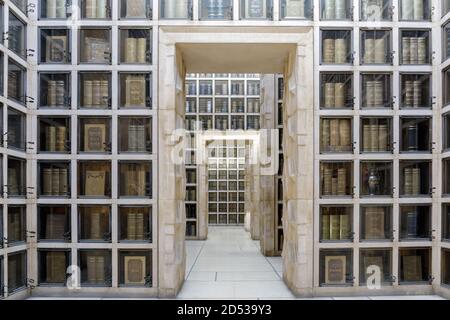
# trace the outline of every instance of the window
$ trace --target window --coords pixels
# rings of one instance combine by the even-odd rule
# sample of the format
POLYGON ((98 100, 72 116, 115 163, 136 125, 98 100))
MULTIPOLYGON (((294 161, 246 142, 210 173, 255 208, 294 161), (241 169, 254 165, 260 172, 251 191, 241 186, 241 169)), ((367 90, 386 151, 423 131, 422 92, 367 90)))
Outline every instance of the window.
POLYGON ((8 179, 7 184, 8 182, 7 188, 8 187, 7 191, 8 197, 24 197, 26 193, 26 162, 24 159, 20 159, 11 157, 8 157, 8 179))
POLYGON ((4 264, 4 260, 3 256, 0 256, 0 297, 3 297, 4 295, 4 289, 5 285, 4 282, 4 268, 5 270, 4 264))
MULTIPOLYGON (((213 129, 213 127, 212 116, 199 116, 199 121, 203 130, 209 130, 213 129)), ((211 112, 210 110, 209 112, 211 112)))
POLYGON ((321 209, 321 241, 324 242, 333 241, 331 242, 348 241, 352 241, 353 239, 352 215, 353 213, 352 207, 324 206, 321 209))
POLYGON ((111 163, 108 161, 80 161, 78 164, 78 175, 79 179, 78 183, 79 197, 98 197, 102 198, 111 196, 111 163))
POLYGON ((38 162, 38 171, 39 169, 38 178, 39 184, 38 195, 41 197, 70 197, 70 162, 38 162))
POLYGON ((353 152, 353 141, 352 118, 321 118, 321 153, 346 153, 353 152))
POLYGON ((152 108, 151 80, 151 73, 119 73, 120 85, 120 108, 152 108))
POLYGON ((321 30, 322 44, 322 64, 349 64, 353 62, 352 49, 352 30, 325 30, 321 30))
POLYGON ((192 0, 160 0, 160 15, 162 19, 192 19, 192 0))
POLYGON ((22 11, 22 12, 26 14, 27 12, 27 10, 28 0, 11 0, 12 3, 17 6, 18 9, 22 11))
POLYGON ((392 118, 366 117, 368 118, 361 118, 361 153, 378 153, 391 152, 393 147, 392 138, 392 118))
MULTIPOLYGON (((3 75, 5 71, 4 70, 4 55, 1 51, 0 53, 0 74, 2 74, 3 75)), ((0 96, 5 96, 4 87, 4 76, 0 77, 0 96)), ((1 15, 1 11, 0 13, 1 15)), ((0 24, 1 26, 1 22, 0 24)))
POLYGON ((228 81, 218 80, 216 81, 215 82, 215 95, 218 96, 224 96, 228 95, 229 90, 228 89, 228 81))
POLYGON ((259 114, 260 112, 260 99, 258 98, 248 98, 247 101, 247 113, 252 113, 259 114))
POLYGON ((26 69, 16 63, 12 59, 8 59, 8 86, 7 90, 8 98, 17 102, 25 106, 26 100, 26 69))
POLYGON ((307 19, 312 19, 313 15, 313 6, 311 0, 280 0, 281 11, 281 15, 282 19, 296 19, 300 20, 307 19))
POLYGON ((111 108, 111 73, 99 72, 80 72, 79 75, 79 94, 80 108, 101 109, 111 108))
POLYGON ((321 286, 340 286, 351 285, 353 282, 353 254, 351 249, 346 249, 330 250, 321 250, 319 259, 320 261, 319 277, 319 281, 321 286))
POLYGON ((450 57, 450 23, 447 23, 443 28, 443 59, 444 61, 450 57))
POLYGON ((401 64, 406 65, 414 65, 429 64, 431 63, 430 40, 430 31, 426 30, 400 30, 401 38, 401 64))
POLYGON ((14 253, 8 255, 8 293, 11 294, 23 288, 27 285, 26 281, 27 277, 27 260, 25 251, 14 253))
POLYGON ((199 95, 213 95, 213 82, 209 80, 201 80, 199 83, 199 95))
POLYGON ((361 30, 361 64, 388 64, 392 62, 391 37, 391 30, 361 30))
POLYGON ((420 239, 425 240, 431 240, 431 206, 425 205, 418 205, 414 206, 400 206, 400 236, 401 240, 416 240, 420 239))
POLYGON ((84 286, 111 286, 112 282, 111 265, 112 262, 111 257, 111 250, 79 250, 79 265, 81 272, 81 284, 84 286))
POLYGON ((10 11, 9 16, 8 45, 9 49, 15 53, 25 59, 27 51, 26 43, 26 25, 23 21, 18 18, 10 11))
POLYGON ((120 161, 119 164, 119 193, 121 197, 152 197, 152 162, 130 162, 120 161))
POLYGON ((233 0, 224 0, 220 1, 212 0, 200 0, 199 2, 200 12, 200 16, 199 14, 201 20, 232 20, 233 16, 233 0))
POLYGON ((227 130, 228 128, 228 116, 216 116, 215 119, 215 129, 220 130, 227 130))
POLYGON ((188 95, 196 95, 197 93, 197 88, 196 81, 194 80, 187 80, 185 84, 186 88, 185 88, 187 96, 188 95))
POLYGON ((120 62, 124 64, 150 64, 152 60, 151 39, 151 29, 120 29, 120 56, 121 54, 120 62))
POLYGON ((432 143, 431 138, 431 118, 418 118, 400 117, 401 133, 401 152, 431 152, 432 143))
POLYGON ((450 250, 446 249, 442 249, 442 274, 442 284, 447 285, 447 286, 450 285, 450 250))
POLYGON ((69 242, 71 239, 71 209, 69 205, 38 205, 38 240, 41 242, 69 242))
POLYGON ((26 115, 12 108, 8 108, 8 132, 7 134, 8 148, 12 148, 20 150, 25 151, 26 145, 26 115))
POLYGON ((202 113, 212 113, 213 109, 213 102, 212 98, 199 98, 199 112, 202 113))
POLYGON ((432 108, 431 78, 431 74, 401 74, 401 104, 402 108, 432 108))
POLYGON ((50 29, 40 29, 40 63, 68 63, 71 61, 70 42, 70 32, 68 29, 56 28, 50 29))
POLYGON ((233 116, 232 114, 231 119, 231 129, 234 130, 244 130, 245 128, 245 121, 244 116, 233 116))
POLYGON ((41 0, 40 3, 40 15, 41 19, 67 19, 68 15, 67 13, 69 5, 69 2, 65 0, 41 0))
POLYGON ((387 196, 391 197, 393 193, 392 182, 393 178, 392 177, 392 162, 370 161, 361 162, 361 183, 360 188, 361 196, 387 196))
POLYGON ((392 108, 393 102, 392 94, 391 89, 392 87, 391 74, 382 74, 366 73, 361 75, 361 82, 362 88, 361 92, 362 108, 392 108))
POLYGON ((69 117, 63 117, 47 118, 39 117, 38 128, 39 126, 39 133, 38 148, 39 152, 60 153, 66 153, 70 152, 71 148, 70 132, 71 122, 69 117))
POLYGON ((7 228, 7 233, 8 245, 14 245, 20 243, 24 243, 26 240, 26 210, 25 206, 12 206, 8 206, 7 223, 8 223, 7 228))
POLYGON ((431 13, 432 9, 431 7, 430 0, 420 0, 412 1, 402 0, 400 3, 400 15, 399 20, 408 21, 416 21, 431 20, 431 13))
POLYGON ((247 95, 252 96, 258 96, 259 98, 260 92, 260 81, 248 81, 247 84, 247 95))
POLYGON ((71 84, 70 80, 71 76, 70 73, 61 72, 59 73, 39 73, 40 83, 39 82, 40 87, 39 104, 39 108, 71 108, 71 84))
POLYGON ((423 282, 429 282, 431 279, 431 249, 425 248, 401 248, 399 251, 400 260, 399 265, 400 284, 411 284, 423 282))
POLYGON ((393 237, 392 220, 392 206, 382 205, 372 205, 370 206, 362 206, 360 210, 360 224, 361 232, 360 237, 361 241, 372 241, 391 240, 393 237))
POLYGON ((78 208, 79 216, 79 240, 82 242, 111 242, 111 210, 109 206, 81 206, 78 208))
POLYGON ((450 0, 444 0, 442 1, 443 5, 443 16, 447 14, 449 11, 450 13, 450 0))
POLYGON ((321 10, 321 20, 350 20, 352 13, 352 6, 351 1, 347 0, 335 0, 331 1, 325 0, 320 0, 321 10))
POLYGON ((79 117, 79 152, 96 153, 107 153, 111 152, 111 118, 103 118, 79 117))
POLYGON ((443 71, 443 99, 444 101, 443 102, 444 106, 448 106, 450 103, 450 68, 448 68, 443 71))
POLYGON ((226 98, 215 98, 215 113, 228 113, 228 99, 226 98))
POLYGON ((70 264, 70 258, 71 254, 69 250, 38 250, 38 260, 39 284, 54 285, 64 285, 66 281, 66 277, 67 273, 66 271, 70 264))
POLYGON ((80 29, 80 63, 99 64, 111 64, 111 29, 96 28, 98 29, 80 29))
POLYGON ((244 81, 236 80, 232 80, 231 83, 231 95, 236 96, 241 96, 245 95, 245 83, 244 81))
POLYGON ((375 270, 379 270, 381 277, 381 283, 391 285, 393 281, 392 270, 392 249, 360 249, 360 285, 363 286, 368 284, 368 277, 372 275, 375 270))
POLYGON ((360 19, 363 21, 369 21, 376 22, 386 20, 392 20, 393 10, 392 4, 392 0, 361 0, 360 5, 360 15, 361 13, 360 19))
POLYGON ((241 6, 241 19, 272 19, 272 0, 240 0, 241 6))
POLYGON ((197 103, 196 98, 186 98, 186 113, 196 113, 197 111, 197 103))
POLYGON ((400 192, 401 196, 408 197, 427 196, 431 196, 432 188, 432 180, 431 161, 400 161, 400 192))
POLYGON ((136 250, 133 251, 119 250, 119 284, 122 286, 129 286, 138 287, 142 286, 151 287, 152 285, 152 251, 136 250))
POLYGON ((353 108, 354 104, 353 83, 353 78, 352 74, 334 72, 332 73, 321 73, 320 79, 321 83, 321 96, 320 103, 322 109, 349 109, 353 108))
POLYGON ((260 117, 258 116, 250 115, 248 116, 247 117, 247 130, 259 130, 260 128, 260 117))
POLYGON ((152 119, 147 117, 119 117, 119 148, 120 152, 145 153, 152 153, 152 119))
MULTIPOLYGON (((0 4, 0 17, 2 17, 0 24, 0 34, 3 35, 5 31, 4 21, 4 6, 3 2, 1 3, 0 4)), ((4 36, 3 36, 1 37, 0 38, 0 44, 4 44, 4 36)), ((3 293, 1 288, 0 286, 0 297, 3 293)), ((3 75, 3 72, 2 73, 3 75)), ((1 284, 0 285, 1 287, 1 284)))
POLYGON ((321 177, 321 195, 324 197, 347 197, 353 195, 353 175, 352 162, 322 162, 320 167, 321 177))
POLYGON ((111 19, 111 0, 98 0, 100 1, 94 0, 95 1, 89 0, 81 0, 81 15, 82 19, 111 19))
MULTIPOLYGON (((3 206, 0 206, 0 249, 3 249, 4 247, 4 232, 3 225, 4 213, 3 206)), ((0 283, 0 297, 3 292, 1 290, 2 285, 0 283)), ((0 271, 0 276, 1 278, 2 274, 0 271)), ((1 279, 3 279, 2 277, 1 279)))
POLYGON ((152 207, 126 206, 120 206, 119 209, 120 220, 119 221, 119 229, 120 241, 144 242, 152 242, 152 207))
POLYGON ((121 0, 120 7, 120 15, 122 19, 152 19, 152 0, 121 0))
POLYGON ((443 240, 448 241, 450 240, 450 204, 445 204, 443 205, 442 214, 442 236, 443 240))

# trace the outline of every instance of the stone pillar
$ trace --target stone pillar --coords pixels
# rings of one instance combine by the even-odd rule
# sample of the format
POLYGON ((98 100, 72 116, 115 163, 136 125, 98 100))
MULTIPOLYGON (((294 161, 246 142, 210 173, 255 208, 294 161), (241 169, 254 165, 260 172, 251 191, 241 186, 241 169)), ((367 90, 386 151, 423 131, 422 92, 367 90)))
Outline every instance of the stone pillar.
POLYGON ((184 162, 179 160, 184 154, 183 141, 183 135, 174 135, 175 130, 184 128, 185 97, 184 92, 184 85, 185 73, 181 56, 177 52, 175 44, 170 42, 161 30, 160 35, 159 56, 160 60, 159 69, 159 93, 158 116, 158 213, 158 285, 160 297, 174 297, 180 290, 184 281, 185 273, 186 254, 184 241, 185 237, 185 207, 184 203, 185 195, 185 173, 184 162))
POLYGON ((251 185, 251 189, 249 189, 251 200, 251 210, 250 212, 251 216, 250 221, 251 219, 250 233, 253 240, 260 240, 260 205, 259 207, 260 199, 260 189, 259 183, 260 177, 259 168, 259 164, 251 164, 252 169, 251 170, 251 174, 250 178, 252 182, 251 185))
POLYGON ((302 40, 297 46, 296 51, 290 54, 284 73, 285 82, 284 95, 284 132, 283 143, 285 160, 283 174, 284 198, 283 226, 284 232, 284 243, 283 258, 284 272, 283 276, 286 283, 295 295, 302 296, 311 296, 313 292, 313 194, 314 178, 313 174, 314 160, 314 136, 313 125, 314 121, 313 94, 313 32, 311 30, 302 34, 302 40))
MULTIPOLYGON (((207 157, 202 157, 202 159, 197 158, 197 182, 198 194, 197 201, 198 199, 197 208, 198 208, 197 217, 198 224, 197 237, 198 240, 206 240, 208 235, 208 178, 207 157)), ((206 141, 202 139, 197 138, 197 155, 199 156, 198 152, 202 150, 202 154, 207 155, 207 150, 206 141)))

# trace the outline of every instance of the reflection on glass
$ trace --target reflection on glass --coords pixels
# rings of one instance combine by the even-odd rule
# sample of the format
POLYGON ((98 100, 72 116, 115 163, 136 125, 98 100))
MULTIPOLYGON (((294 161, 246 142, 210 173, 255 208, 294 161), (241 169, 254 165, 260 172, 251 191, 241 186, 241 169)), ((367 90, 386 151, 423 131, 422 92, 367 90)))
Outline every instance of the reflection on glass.
POLYGON ((400 206, 400 238, 403 240, 430 239, 431 235, 431 207, 427 205, 421 206, 400 206))
POLYGON ((81 271, 81 282, 82 286, 106 286, 110 287, 112 283, 111 256, 111 250, 79 250, 79 267, 81 271))
POLYGON ((319 276, 319 281, 321 286, 343 286, 352 284, 353 280, 353 253, 351 249, 344 249, 330 250, 321 250, 319 259, 320 263, 319 276))
POLYGON ((69 108, 71 100, 70 73, 40 73, 40 89, 39 108, 69 108))
POLYGON ((40 131, 39 134, 38 149, 40 152, 65 153, 70 151, 70 118, 62 117, 57 117, 55 118, 39 118, 39 127, 40 131))
POLYGON ((351 207, 341 207, 334 206, 330 207, 321 207, 321 241, 347 241, 352 240, 353 236, 352 231, 352 213, 353 211, 351 207))
POLYGON ((120 241, 152 241, 152 212, 151 207, 143 207, 133 206, 127 207, 122 205, 119 209, 120 221, 119 219, 120 227, 120 241))
POLYGON ((64 205, 58 205, 52 206, 47 205, 43 206, 38 206, 38 241, 50 241, 67 242, 71 240, 71 223, 70 206, 64 205))
POLYGON ((27 253, 24 251, 14 253, 8 255, 8 288, 7 288, 9 295, 23 288, 27 285, 27 253))
POLYGON ((363 161, 365 162, 361 162, 361 196, 392 196, 393 189, 392 188, 392 162, 385 162, 377 161, 369 162, 363 161))
POLYGON ((66 271, 70 263, 70 251, 64 250, 38 250, 39 276, 39 283, 43 284, 60 285, 65 285, 67 275, 66 271))
POLYGON ((360 239, 364 241, 371 241, 390 240, 392 237, 392 208, 389 206, 374 206, 363 206, 360 211, 361 213, 360 219, 361 233, 360 239))
POLYGON ((107 161, 80 161, 78 165, 78 177, 79 175, 78 188, 79 192, 78 196, 85 197, 111 197, 111 163, 107 161))
POLYGON ((430 281, 431 277, 431 250, 427 248, 402 248, 399 250, 400 258, 399 265, 400 283, 404 284, 422 282, 426 282, 430 281))
POLYGON ((80 231, 79 237, 81 241, 102 241, 109 242, 111 241, 110 212, 110 206, 83 206, 79 208, 79 225, 80 231))

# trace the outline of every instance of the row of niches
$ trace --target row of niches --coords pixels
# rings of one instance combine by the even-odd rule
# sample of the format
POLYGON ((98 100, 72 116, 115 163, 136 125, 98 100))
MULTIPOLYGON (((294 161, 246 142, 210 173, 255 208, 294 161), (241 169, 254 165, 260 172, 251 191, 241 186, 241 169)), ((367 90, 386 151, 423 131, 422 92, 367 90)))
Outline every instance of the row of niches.
POLYGON ((218 79, 214 81, 212 80, 199 80, 198 85, 196 80, 186 80, 185 89, 186 95, 215 96, 245 96, 259 96, 261 87, 260 80, 220 80, 218 79))
MULTIPOLYGON (((76 215, 77 226, 72 226, 71 211, 70 205, 37 205, 37 221, 36 238, 38 242, 48 244, 62 242, 68 243, 74 241, 92 243, 112 243, 112 238, 122 243, 152 243, 152 208, 148 206, 118 206, 117 230, 112 230, 112 210, 110 205, 78 205, 76 215), (72 233, 73 227, 77 228, 76 238, 72 233)), ((3 228, 0 229, 1 240, 0 247, 11 247, 23 244, 28 241, 26 207, 22 205, 8 205, 5 230, 7 234, 3 234, 3 228)), ((0 210, 0 217, 3 218, 3 211, 0 210)))
MULTIPOLYGON (((354 242, 356 232, 358 232, 360 242, 391 242, 397 239, 400 241, 431 241, 438 236, 433 228, 432 217, 432 204, 403 204, 399 206, 398 220, 394 218, 392 205, 361 205, 359 212, 359 227, 354 219, 353 206, 349 205, 324 205, 320 207, 320 242, 327 243, 350 242, 354 242), (398 221, 398 231, 393 228, 394 220, 398 221)), ((444 204, 442 208, 442 232, 441 236, 443 241, 450 241, 450 205, 444 204)))
MULTIPOLYGON (((400 21, 430 21, 434 11, 431 0, 400 0, 397 7, 397 1, 387 0, 319 0, 320 20, 336 20, 341 21, 358 19, 362 21, 390 21, 398 7, 400 21), (355 7, 359 4, 360 8, 358 17, 355 7)), ((233 20, 233 10, 239 10, 239 19, 260 20, 273 20, 273 0, 239 0, 239 8, 233 8, 233 0, 159 0, 159 18, 164 19, 193 19, 193 2, 198 2, 199 20, 233 20)), ((120 19, 152 19, 152 0, 122 0, 118 2, 107 0, 79 0, 78 5, 81 19, 97 19, 110 20, 112 16, 112 4, 117 5, 120 19)), ((313 7, 318 4, 311 0, 279 0, 280 19, 290 19, 309 20, 313 18, 313 7)), ((72 9, 66 0, 42 0, 39 7, 40 19, 66 19, 72 15, 72 9)), ((444 12, 448 12, 448 2, 442 6, 444 12)), ((23 8, 25 0, 17 0, 23 8)))
MULTIPOLYGON (((117 251, 118 279, 117 279, 119 287, 152 287, 153 283, 152 269, 153 251, 148 250, 122 249, 117 251)), ((78 249, 77 254, 78 266, 80 270, 81 287, 112 287, 112 250, 106 249, 78 249)), ((38 263, 37 267, 39 271, 37 285, 48 286, 56 286, 61 287, 67 285, 68 275, 67 271, 72 265, 71 253, 70 249, 38 249, 37 254, 38 263)), ((19 252, 8 254, 7 294, 11 295, 23 289, 28 285, 27 280, 27 255, 26 251, 19 251, 19 252)), ((0 270, 4 270, 4 257, 0 257, 0 270)), ((2 274, 0 286, 3 288, 4 284, 2 274)), ((0 297, 5 293, 1 292, 0 297)))
MULTIPOLYGON (((321 161, 320 166, 320 196, 324 199, 350 199, 358 195, 363 198, 376 198, 381 197, 392 198, 396 192, 403 198, 431 198, 435 192, 435 185, 437 182, 432 179, 432 160, 399 160, 399 173, 394 173, 393 162, 388 160, 364 160, 359 163, 360 168, 359 173, 359 191, 356 186, 356 180, 354 176, 354 161, 321 161), (399 180, 398 185, 394 185, 394 174, 398 174, 399 180)), ((443 168, 442 177, 435 180, 442 179, 443 185, 442 195, 447 197, 450 193, 450 159, 445 159, 442 164, 443 168)))
MULTIPOLYGON (((389 72, 378 73, 368 72, 363 72, 359 74, 360 79, 359 84, 354 82, 354 74, 350 72, 320 72, 320 109, 351 109, 355 108, 355 94, 359 96, 359 107, 363 109, 392 109, 397 102, 401 109, 432 109, 436 99, 433 95, 432 90, 432 74, 424 72, 422 73, 401 72, 399 75, 399 95, 393 89, 394 83, 393 74, 389 72)), ((450 75, 446 70, 444 73, 446 90, 443 95, 448 96, 446 92, 450 92, 450 83, 447 79, 450 75)))
MULTIPOLYGON (((431 43, 431 29, 399 29, 400 39, 398 44, 393 43, 391 29, 375 29, 377 30, 363 29, 360 30, 360 64, 365 65, 389 65, 393 64, 395 54, 399 53, 399 61, 400 65, 427 65, 431 64, 434 58, 431 43)), ((325 65, 354 64, 355 58, 353 29, 333 29, 323 28, 321 31, 321 64, 325 65)))
POLYGON ((260 115, 230 115, 232 116, 224 115, 201 115, 199 116, 186 116, 185 123, 185 128, 192 131, 195 130, 210 130, 214 129, 219 130, 229 130, 227 129, 236 130, 260 130, 260 115))
MULTIPOLYGON (((393 117, 388 117, 376 116, 360 117, 359 122, 359 145, 355 142, 357 133, 354 132, 354 122, 358 121, 352 117, 329 117, 323 116, 320 120, 320 151, 322 154, 337 153, 372 153, 393 153, 398 150, 401 153, 432 153, 435 148, 435 144, 432 138, 432 117, 401 116, 399 120, 399 141, 394 141, 393 122, 393 117)), ((450 120, 445 116, 445 124, 450 120)))
MULTIPOLYGON (((320 250, 319 261, 319 278, 320 286, 350 286, 357 285, 354 281, 354 277, 357 272, 359 273, 359 286, 368 286, 371 282, 370 276, 374 274, 374 270, 380 271, 382 286, 390 286, 398 282, 401 285, 427 285, 432 284, 435 278, 433 275, 433 263, 438 263, 432 257, 432 247, 417 247, 393 249, 389 248, 378 247, 376 248, 369 248, 359 249, 359 270, 354 270, 353 261, 355 252, 351 249, 324 249, 320 250), (394 274, 394 258, 398 256, 398 270, 395 271, 396 277, 394 274)), ((440 267, 442 271, 441 280, 442 284, 450 284, 450 270, 449 265, 450 255, 450 251, 446 249, 442 249, 440 253, 442 258, 440 267)))
MULTIPOLYGON (((7 164, 7 180, 5 194, 8 198, 22 197, 28 197, 35 192, 38 198, 70 198, 73 192, 80 198, 112 198, 112 174, 111 161, 105 160, 78 160, 76 171, 77 180, 77 191, 72 190, 72 181, 71 177, 72 170, 70 161, 64 161, 56 160, 48 161, 46 160, 38 161, 37 176, 37 189, 27 187, 26 180, 27 176, 26 167, 26 160, 13 157, 8 157, 7 164)), ((119 161, 117 174, 118 184, 118 196, 121 198, 152 198, 153 179, 152 174, 153 170, 151 161, 119 161)))
MULTIPOLYGON (((103 153, 108 154, 112 153, 112 140, 113 138, 111 126, 112 122, 112 117, 94 117, 90 116, 82 117, 78 117, 78 132, 77 137, 74 137, 71 131, 71 118, 67 116, 59 116, 53 117, 39 116, 37 124, 37 149, 38 153, 70 153, 72 144, 76 142, 78 153, 103 153)), ((144 116, 118 116, 118 135, 113 137, 117 140, 119 153, 152 153, 152 118, 144 116)), ((25 152, 27 147, 26 115, 9 107, 8 112, 8 131, 5 137, 9 148, 20 150, 25 152)))

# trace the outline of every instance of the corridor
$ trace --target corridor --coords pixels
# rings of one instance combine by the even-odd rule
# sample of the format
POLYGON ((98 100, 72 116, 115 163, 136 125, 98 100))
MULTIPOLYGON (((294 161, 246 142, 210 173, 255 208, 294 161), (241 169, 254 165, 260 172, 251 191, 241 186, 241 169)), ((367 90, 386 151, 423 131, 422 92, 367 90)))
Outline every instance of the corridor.
POLYGON ((293 298, 292 294, 282 280, 282 264, 281 257, 264 257, 259 251, 259 241, 253 241, 243 227, 209 227, 208 241, 186 241, 187 253, 187 260, 186 281, 178 297, 180 299, 282 299, 293 298))

